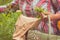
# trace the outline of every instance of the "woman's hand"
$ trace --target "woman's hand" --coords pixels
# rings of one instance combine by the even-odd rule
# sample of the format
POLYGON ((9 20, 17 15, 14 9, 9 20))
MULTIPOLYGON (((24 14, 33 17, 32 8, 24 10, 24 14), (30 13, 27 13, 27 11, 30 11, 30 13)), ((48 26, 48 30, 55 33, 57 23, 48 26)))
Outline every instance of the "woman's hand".
POLYGON ((50 15, 50 19, 53 20, 55 20, 60 19, 60 12, 58 12, 55 14, 48 12, 46 12, 39 15, 42 15, 42 19, 43 17, 44 19, 48 17, 47 15, 50 15))
POLYGON ((52 20, 56 20, 60 19, 60 12, 55 13, 57 14, 50 14, 51 21, 52 20))
POLYGON ((47 18, 47 15, 51 15, 51 13, 50 12, 46 12, 44 13, 40 13, 41 18, 45 18, 43 19, 47 18))

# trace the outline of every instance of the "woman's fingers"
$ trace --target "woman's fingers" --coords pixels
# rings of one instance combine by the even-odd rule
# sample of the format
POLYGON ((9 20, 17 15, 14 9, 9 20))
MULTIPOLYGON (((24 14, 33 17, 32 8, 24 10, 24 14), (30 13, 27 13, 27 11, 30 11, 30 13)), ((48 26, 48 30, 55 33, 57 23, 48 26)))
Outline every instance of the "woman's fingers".
POLYGON ((43 18, 47 18, 47 15, 46 15, 42 13, 43 18))
POLYGON ((47 15, 53 14, 49 12, 45 12, 44 14, 47 15))

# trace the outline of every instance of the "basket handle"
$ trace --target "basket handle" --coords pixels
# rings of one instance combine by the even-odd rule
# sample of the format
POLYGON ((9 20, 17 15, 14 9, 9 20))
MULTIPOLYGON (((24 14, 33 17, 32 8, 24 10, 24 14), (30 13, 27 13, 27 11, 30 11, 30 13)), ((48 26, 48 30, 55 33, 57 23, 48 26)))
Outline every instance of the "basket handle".
POLYGON ((49 36, 48 39, 50 40, 51 38, 50 39, 51 33, 51 24, 50 15, 48 15, 48 22, 49 34, 48 32, 49 36))
POLYGON ((51 34, 51 24, 50 15, 48 15, 48 22, 49 34, 51 34))

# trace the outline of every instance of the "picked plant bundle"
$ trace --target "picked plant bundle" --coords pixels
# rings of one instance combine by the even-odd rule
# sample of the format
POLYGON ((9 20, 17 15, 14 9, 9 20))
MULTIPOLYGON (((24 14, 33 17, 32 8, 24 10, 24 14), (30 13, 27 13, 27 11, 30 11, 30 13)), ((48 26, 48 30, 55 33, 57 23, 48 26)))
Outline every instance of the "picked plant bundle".
POLYGON ((46 18, 49 12, 45 11, 43 8, 39 7, 35 7, 35 9, 34 9, 37 15, 35 16, 38 18, 42 19, 46 18))

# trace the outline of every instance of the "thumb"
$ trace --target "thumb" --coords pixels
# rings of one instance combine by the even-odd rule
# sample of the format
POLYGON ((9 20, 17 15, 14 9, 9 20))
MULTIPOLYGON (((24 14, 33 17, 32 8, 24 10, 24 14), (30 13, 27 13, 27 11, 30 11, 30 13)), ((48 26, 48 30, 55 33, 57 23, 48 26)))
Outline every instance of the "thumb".
POLYGON ((43 18, 47 18, 47 15, 46 15, 42 13, 43 17, 43 18))

